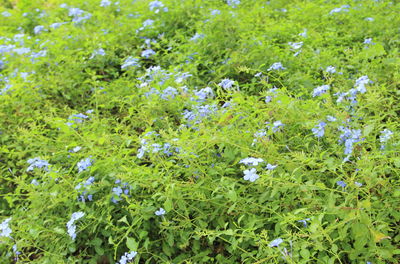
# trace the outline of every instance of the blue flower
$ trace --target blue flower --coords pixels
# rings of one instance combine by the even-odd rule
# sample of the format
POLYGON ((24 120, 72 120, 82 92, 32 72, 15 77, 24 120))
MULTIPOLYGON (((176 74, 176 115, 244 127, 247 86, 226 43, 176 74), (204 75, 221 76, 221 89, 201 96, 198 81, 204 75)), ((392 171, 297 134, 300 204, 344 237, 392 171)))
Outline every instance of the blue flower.
POLYGON ((211 11, 211 15, 213 16, 221 14, 221 11, 216 9, 211 11))
POLYGON ((100 56, 105 56, 106 54, 104 50, 105 49, 100 48, 98 49, 93 51, 93 52, 90 58, 89 59, 95 58, 94 57, 99 55, 100 56))
POLYGON ((112 2, 108 0, 102 0, 100 4, 100 7, 105 7, 110 6, 112 2))
POLYGON ((325 71, 328 73, 332 74, 336 73, 336 68, 333 66, 328 66, 325 71))
POLYGON ((218 85, 223 88, 225 89, 229 89, 232 88, 233 84, 234 86, 234 81, 229 79, 223 79, 218 85))
POLYGON ((358 187, 362 187, 363 184, 358 182, 355 182, 355 185, 358 187))
POLYGON ((235 8, 240 4, 240 0, 227 0, 227 4, 232 7, 235 8))
POLYGON ((273 165, 268 163, 266 167, 267 170, 273 170, 279 165, 273 165))
POLYGON ((330 88, 330 86, 328 85, 323 85, 321 86, 320 86, 314 89, 313 93, 313 97, 320 96, 322 94, 326 93, 330 88))
POLYGON ((44 26, 39 25, 34 27, 34 32, 36 35, 40 33, 45 30, 44 26))
POLYGON ((12 14, 7 11, 5 11, 0 14, 4 17, 10 17, 11 15, 12 14))
POLYGON ((248 181, 252 182, 256 181, 259 177, 259 175, 257 175, 257 170, 255 168, 251 168, 253 169, 243 171, 244 175, 244 180, 248 180, 248 181))
POLYGON ((276 239, 270 242, 269 247, 278 247, 283 241, 283 239, 279 238, 276 239))
POLYGON ((288 45, 292 47, 291 48, 295 50, 299 49, 303 46, 303 42, 302 41, 300 42, 289 42, 288 45))
POLYGON ((372 38, 366 38, 363 43, 364 44, 375 44, 372 42, 372 38))
POLYGON ((335 8, 332 10, 331 10, 329 14, 331 14, 338 13, 343 11, 344 12, 348 12, 349 10, 347 9, 351 7, 348 5, 343 5, 339 8, 335 8))
POLYGON ((342 143, 344 143, 345 147, 344 155, 345 154, 351 154, 353 149, 353 144, 361 141, 360 136, 361 138, 361 131, 359 128, 358 130, 352 129, 348 129, 350 128, 340 126, 339 129, 342 133, 340 136, 339 142, 342 143))
POLYGON ((366 91, 365 85, 370 84, 368 83, 372 83, 373 82, 369 80, 368 76, 363 76, 361 77, 356 80, 355 89, 357 92, 361 93, 365 93, 366 91))
POLYGON ((134 58, 130 56, 130 57, 127 58, 121 66, 121 69, 124 69, 129 67, 133 67, 133 66, 135 67, 140 66, 139 63, 139 59, 135 58, 134 58))
POLYGON ((344 188, 348 185, 343 181, 338 181, 336 182, 337 184, 338 185, 342 187, 344 188))
POLYGON ((393 132, 388 129, 384 129, 384 130, 380 132, 381 134, 379 139, 381 143, 381 149, 384 149, 385 147, 385 143, 390 140, 390 139, 393 134, 393 132))
POLYGON ((325 122, 321 122, 312 129, 313 134, 317 137, 319 138, 324 136, 325 131, 324 129, 326 125, 326 123, 325 122))
POLYGON ((129 253, 126 252, 123 256, 122 255, 118 263, 116 264, 126 264, 131 261, 133 260, 133 259, 137 254, 137 252, 133 251, 132 251, 129 253))
POLYGON ((204 102, 209 98, 213 98, 214 96, 213 90, 209 87, 205 87, 207 88, 200 89, 199 91, 194 91, 195 96, 199 97, 195 100, 198 102, 204 102))
POLYGON ((190 37, 190 41, 197 42, 197 40, 202 39, 206 36, 203 34, 196 33, 191 39, 190 37))
POLYGON ((150 19, 148 19, 143 22, 143 27, 147 27, 152 25, 154 22, 154 20, 150 19))
POLYGON ((249 158, 242 159, 239 163, 246 165, 256 166, 260 163, 264 162, 264 160, 260 158, 259 158, 247 157, 249 158))
POLYGON ((172 87, 167 87, 167 88, 163 90, 163 93, 159 96, 163 99, 166 100, 173 99, 178 93, 177 89, 176 89, 172 87))
POLYGON ((67 231, 71 238, 74 240, 76 239, 76 227, 75 222, 81 218, 86 214, 82 212, 75 212, 71 215, 71 219, 67 222, 67 231))
POLYGON ((40 159, 39 157, 36 157, 32 159, 28 159, 27 163, 30 164, 26 171, 31 171, 35 168, 39 168, 39 169, 43 168, 46 172, 48 169, 49 164, 48 161, 40 159))
POLYGON ((6 237, 11 238, 11 235, 12 231, 10 227, 9 226, 9 222, 11 221, 11 217, 6 219, 0 224, 0 237, 6 237))
POLYGON ((335 122, 337 120, 336 117, 335 117, 328 115, 327 117, 327 121, 331 122, 335 122))
POLYGON ((85 170, 91 166, 92 165, 92 161, 90 157, 89 157, 85 159, 83 159, 77 163, 78 171, 79 173, 85 170))
POLYGON ((147 49, 143 51, 142 50, 141 56, 147 58, 148 58, 156 54, 156 52, 151 49, 147 49))
POLYGON ((159 216, 163 216, 166 212, 163 208, 159 208, 156 212, 155 210, 155 215, 159 216))
POLYGON ((284 125, 281 121, 277 120, 279 121, 275 121, 273 124, 272 130, 274 133, 280 131, 284 126, 284 125))
POLYGON ((275 62, 277 63, 273 63, 268 70, 268 71, 275 70, 284 70, 287 68, 283 67, 283 66, 281 62, 275 62))
POLYGON ((115 187, 112 189, 113 198, 112 196, 111 200, 113 203, 117 203, 122 200, 121 196, 122 194, 129 195, 130 187, 128 183, 123 183, 119 180, 117 180, 114 183, 119 185, 115 187))
MULTIPOLYGON (((161 1, 153 1, 149 3, 149 7, 150 11, 154 11, 156 14, 159 13, 160 9, 165 6, 164 5, 161 1)), ((166 11, 167 11, 167 9, 163 10, 166 11)))
POLYGON ((302 225, 305 227, 307 227, 307 221, 311 220, 309 219, 311 218, 307 218, 305 219, 296 221, 304 224, 302 225))

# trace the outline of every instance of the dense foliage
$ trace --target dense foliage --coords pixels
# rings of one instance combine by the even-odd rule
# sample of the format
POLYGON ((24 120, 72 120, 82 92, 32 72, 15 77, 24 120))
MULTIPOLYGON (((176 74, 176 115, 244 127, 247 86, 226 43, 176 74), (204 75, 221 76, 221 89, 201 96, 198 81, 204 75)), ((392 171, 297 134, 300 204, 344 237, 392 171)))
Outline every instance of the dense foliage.
POLYGON ((0 0, 0 263, 344 263, 400 263, 400 158, 399 154, 400 80, 400 3, 396 1, 354 1, 168 0, 158 1, 136 0, 0 0))

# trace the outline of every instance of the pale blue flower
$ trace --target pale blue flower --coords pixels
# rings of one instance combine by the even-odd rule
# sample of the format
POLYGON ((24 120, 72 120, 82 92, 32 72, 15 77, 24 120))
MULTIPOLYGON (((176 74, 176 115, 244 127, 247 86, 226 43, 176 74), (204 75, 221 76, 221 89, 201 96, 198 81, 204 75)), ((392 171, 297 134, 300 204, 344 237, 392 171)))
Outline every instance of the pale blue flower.
POLYGON ((313 128, 312 131, 315 136, 319 138, 324 136, 326 123, 325 122, 321 122, 313 128))
POLYGON ((354 184, 358 187, 362 187, 363 184, 356 181, 354 184))
POLYGON ((167 87, 167 88, 163 90, 163 92, 160 96, 162 99, 167 100, 175 98, 175 97, 178 93, 177 89, 172 87, 167 87))
POLYGON ((249 169, 251 170, 245 170, 243 171, 244 175, 244 180, 248 180, 248 181, 252 182, 256 181, 259 177, 258 173, 257 175, 257 170, 254 168, 249 169))
POLYGON ((93 162, 90 157, 87 157, 89 158, 83 159, 77 163, 78 171, 79 173, 83 171, 88 169, 92 164, 93 162))
POLYGON ((270 242, 269 247, 278 247, 282 242, 283 244, 283 239, 279 238, 276 239, 270 242))
POLYGON ((0 224, 0 237, 6 237, 11 238, 12 229, 9 226, 9 222, 11 221, 11 217, 6 219, 0 224))
POLYGON ((40 159, 39 157, 36 157, 32 159, 28 159, 27 163, 31 164, 30 165, 27 169, 26 171, 31 171, 35 168, 39 168, 39 169, 43 168, 46 172, 48 169, 49 164, 48 161, 40 159))
POLYGON ((296 221, 304 224, 302 225, 305 227, 307 227, 307 221, 311 220, 309 219, 311 218, 307 218, 305 219, 296 221))
POLYGON ((100 7, 107 7, 111 5, 113 3, 111 1, 107 0, 102 0, 100 4, 100 7))
POLYGON ((313 93, 313 97, 319 96, 326 93, 330 88, 330 86, 328 85, 324 85, 320 86, 314 89, 313 93))
POLYGON ((366 21, 374 21, 374 18, 370 17, 365 18, 366 21))
POLYGON ((94 50, 90 58, 88 59, 91 59, 95 57, 96 56, 105 56, 106 54, 104 50, 105 49, 100 48, 95 50, 94 50))
POLYGON ((239 163, 246 165, 256 166, 260 163, 264 162, 264 160, 260 158, 248 157, 249 158, 242 159, 239 163))
POLYGON ((40 25, 34 27, 34 32, 36 35, 40 33, 45 30, 44 26, 40 25))
POLYGON ((333 66, 328 66, 325 71, 328 73, 332 74, 336 73, 336 68, 333 66))
POLYGON ((159 208, 156 212, 155 210, 155 215, 159 216, 163 216, 166 212, 163 208, 159 208))
POLYGON ((303 42, 302 41, 300 42, 289 42, 288 45, 292 47, 291 48, 295 50, 299 49, 303 46, 303 42))
POLYGON ((122 255, 118 263, 116 264, 127 264, 127 263, 132 261, 133 259, 137 254, 137 252, 133 251, 132 251, 129 253, 126 252, 123 256, 122 255))
POLYGON ((329 14, 332 14, 342 12, 348 12, 350 7, 349 5, 342 5, 342 6, 338 8, 333 8, 335 9, 331 10, 329 14))
POLYGON ((190 37, 190 41, 197 42, 197 40, 202 39, 206 36, 203 34, 196 33, 191 39, 190 37))
POLYGON ((75 147, 71 150, 69 150, 69 152, 74 153, 75 153, 81 150, 82 148, 83 147, 77 146, 75 147))
POLYGON ((275 121, 273 124, 272 130, 274 133, 280 131, 281 131, 281 130, 284 126, 284 125, 281 121, 277 120, 279 121, 275 121))
POLYGON ((207 99, 215 97, 214 96, 214 94, 212 88, 208 87, 204 88, 199 90, 200 91, 195 91, 194 94, 199 98, 195 100, 198 102, 205 102, 207 99))
POLYGON ((337 185, 342 186, 340 187, 344 188, 348 185, 343 181, 337 181, 337 183, 336 181, 337 185))
POLYGON ((150 11, 154 11, 155 13, 159 13, 160 9, 164 7, 164 4, 160 1, 153 1, 149 3, 149 7, 150 11))
POLYGON ((139 63, 139 59, 135 58, 134 58, 130 56, 130 57, 127 58, 121 66, 121 69, 125 69, 129 67, 136 67, 140 66, 139 63))
POLYGON ((147 27, 152 25, 154 22, 154 20, 150 19, 148 19, 143 22, 143 27, 147 27))
POLYGON ((328 115, 327 117, 327 121, 331 122, 335 122, 337 120, 336 117, 335 117, 328 115))
POLYGON ((283 66, 281 62, 275 62, 277 63, 273 63, 268 70, 268 71, 275 70, 284 70, 287 68, 283 67, 283 66))
POLYGON ((364 44, 375 44, 372 42, 372 38, 366 38, 363 43, 364 44))
POLYGON ((225 89, 229 89, 233 87, 231 86, 233 86, 235 82, 233 80, 227 79, 223 79, 218 85, 223 88, 225 89))
POLYGON ((76 227, 75 222, 81 218, 86 214, 82 212, 74 212, 71 217, 71 218, 67 223, 67 231, 70 237, 74 240, 76 239, 76 227))
POLYGON ((340 136, 339 142, 345 144, 345 149, 344 154, 349 155, 347 154, 351 154, 353 149, 353 144, 361 141, 360 136, 361 138, 361 131, 359 128, 358 130, 352 129, 345 127, 341 126, 338 129, 343 132, 342 133, 340 136))
POLYGON ((366 85, 373 82, 367 77, 369 76, 362 76, 356 80, 355 87, 356 91, 360 93, 365 93, 366 91, 365 85, 366 85))
POLYGON ((389 141, 393 134, 393 132, 388 129, 384 129, 384 130, 380 132, 381 134, 379 139, 381 143, 381 149, 384 149, 385 148, 385 144, 388 140, 389 141))
POLYGON ((240 0, 227 0, 227 4, 232 7, 235 8, 240 4, 240 0))
POLYGON ((5 11, 1 13, 3 17, 10 17, 11 15, 12 14, 7 11, 5 11))
POLYGON ((307 29, 304 29, 304 31, 298 34, 300 36, 305 38, 306 36, 307 38, 307 29))
POLYGON ((141 56, 145 58, 148 58, 156 54, 156 52, 151 49, 147 49, 143 51, 142 50, 141 56))
POLYGON ((211 15, 213 16, 221 14, 221 11, 216 9, 211 11, 211 15))
POLYGON ((279 165, 273 165, 268 163, 266 167, 267 170, 273 170, 279 165))

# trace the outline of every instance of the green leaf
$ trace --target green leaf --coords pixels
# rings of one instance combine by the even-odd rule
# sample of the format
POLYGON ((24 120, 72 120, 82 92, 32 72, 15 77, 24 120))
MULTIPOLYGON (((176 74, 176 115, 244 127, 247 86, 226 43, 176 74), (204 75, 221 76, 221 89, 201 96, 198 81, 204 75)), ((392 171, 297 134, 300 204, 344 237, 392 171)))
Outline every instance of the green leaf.
POLYGON ((127 237, 126 244, 126 245, 130 251, 137 251, 138 245, 139 244, 135 241, 136 240, 130 237, 127 237))

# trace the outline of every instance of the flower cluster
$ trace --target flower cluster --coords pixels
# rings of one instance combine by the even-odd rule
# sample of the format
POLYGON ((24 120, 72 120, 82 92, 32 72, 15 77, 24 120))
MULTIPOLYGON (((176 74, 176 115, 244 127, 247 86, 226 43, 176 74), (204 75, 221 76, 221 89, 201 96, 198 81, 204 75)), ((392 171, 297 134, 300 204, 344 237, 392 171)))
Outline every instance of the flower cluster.
POLYGON ((27 171, 31 171, 35 168, 39 168, 39 169, 43 168, 46 172, 48 169, 49 164, 48 161, 40 159, 39 157, 34 157, 36 158, 30 159, 26 162, 31 165, 25 170, 27 171))
POLYGON ((76 239, 76 227, 75 222, 81 218, 86 214, 82 212, 74 212, 71 217, 71 218, 67 223, 67 231, 70 237, 74 240, 76 239))
POLYGON ((339 142, 342 143, 344 143, 345 147, 344 155, 345 154, 349 155, 352 153, 354 144, 361 141, 361 130, 359 129, 351 129, 347 127, 340 126, 339 129, 342 133, 340 136, 339 142))
POLYGON ((9 223, 11 220, 11 218, 8 218, 4 220, 0 225, 0 237, 6 237, 11 238, 11 235, 12 231, 10 227, 9 228, 9 223))
POLYGON ((287 68, 283 67, 283 66, 281 62, 275 62, 277 63, 273 63, 268 69, 268 71, 277 70, 284 70, 287 68))
POLYGON ((77 163, 78 171, 79 173, 86 170, 93 164, 93 159, 92 161, 91 157, 90 157, 83 159, 77 163))
POLYGON ((381 147, 379 148, 384 149, 385 147, 385 143, 388 142, 393 134, 393 132, 388 129, 384 129, 384 130, 380 132, 381 134, 379 139, 381 143, 381 147))
POLYGON ((164 10, 162 11, 167 12, 168 10, 168 8, 163 6, 165 5, 160 1, 153 1, 149 3, 149 7, 150 11, 154 11, 155 14, 156 12, 156 14, 160 12, 160 10, 164 10))
POLYGON ((122 65, 121 64, 121 68, 122 70, 132 67, 136 67, 140 66, 139 61, 140 60, 136 58, 129 56, 131 57, 126 58, 122 65))
POLYGON ((321 122, 313 128, 312 131, 315 136, 319 138, 324 136, 326 123, 325 122, 321 122))
POLYGON ((87 198, 88 201, 92 201, 93 196, 92 194, 88 194, 90 186, 92 185, 95 179, 93 176, 91 176, 82 184, 83 183, 79 183, 74 189, 79 191, 79 194, 78 201, 85 202, 87 198))
POLYGON ((123 256, 122 255, 118 263, 116 264, 126 264, 131 261, 133 260, 133 259, 137 254, 137 252, 133 251, 132 251, 129 253, 126 252, 123 256))
POLYGON ((327 92, 330 88, 330 86, 328 85, 324 85, 320 86, 314 89, 313 93, 313 97, 319 96, 327 92))
POLYGON ((118 185, 115 187, 113 187, 112 192, 112 196, 111 201, 116 204, 117 203, 122 200, 121 196, 122 194, 129 195, 130 189, 130 187, 128 183, 124 183, 120 181, 122 180, 117 179, 114 183, 118 185))
POLYGON ((92 110, 88 110, 84 113, 87 113, 85 114, 84 114, 82 113, 75 114, 70 116, 68 119, 69 121, 65 124, 69 126, 71 126, 70 127, 74 125, 83 123, 84 121, 85 120, 89 118, 89 116, 87 115, 86 114, 91 114, 94 111, 92 110))

